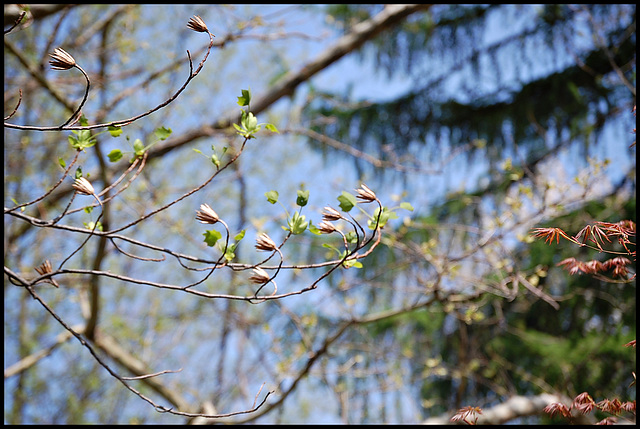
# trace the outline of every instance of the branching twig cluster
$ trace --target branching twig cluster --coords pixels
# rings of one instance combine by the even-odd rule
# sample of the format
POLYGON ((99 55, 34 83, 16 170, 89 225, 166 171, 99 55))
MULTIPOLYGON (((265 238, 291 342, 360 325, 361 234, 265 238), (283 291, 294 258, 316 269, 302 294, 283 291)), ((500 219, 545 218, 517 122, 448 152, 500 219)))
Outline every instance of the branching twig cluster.
MULTIPOLYGON (((324 207, 322 222, 312 230, 318 234, 337 234, 341 236, 343 250, 340 257, 333 260, 302 265, 295 263, 287 264, 284 246, 292 237, 313 228, 298 211, 288 221, 288 232, 279 245, 265 233, 258 234, 255 246, 256 250, 269 253, 266 258, 255 264, 235 262, 234 249, 242 237, 235 236, 236 243, 232 243, 228 225, 207 202, 202 202, 194 217, 203 224, 223 226, 225 236, 218 248, 221 256, 214 258, 203 258, 138 240, 121 233, 168 209, 177 203, 199 193, 242 155, 249 141, 260 127, 248 107, 248 93, 240 126, 235 125, 239 135, 244 138, 240 147, 223 164, 218 158, 212 159, 215 170, 205 181, 182 195, 126 224, 109 229, 100 220, 107 214, 114 199, 125 192, 142 172, 146 164, 148 153, 145 147, 134 146, 135 155, 126 171, 105 185, 103 192, 98 192, 87 178, 78 172, 72 183, 74 191, 65 207, 58 215, 48 219, 27 215, 23 210, 47 199, 63 182, 70 178, 72 169, 85 149, 96 143, 91 131, 106 127, 109 132, 118 134, 122 128, 156 112, 173 102, 202 70, 213 45, 213 35, 200 17, 194 16, 187 25, 191 30, 208 34, 210 39, 209 47, 198 67, 194 69, 191 54, 187 51, 190 72, 185 82, 174 94, 154 108, 130 118, 89 125, 82 114, 91 86, 90 77, 69 53, 58 47, 51 56, 51 69, 64 71, 77 68, 87 81, 83 99, 66 121, 58 126, 35 126, 4 123, 4 127, 26 131, 47 132, 73 131, 69 140, 77 151, 59 180, 39 196, 29 201, 4 209, 5 214, 40 230, 55 229, 69 235, 79 235, 83 237, 80 244, 58 261, 46 260, 34 268, 37 276, 31 276, 5 265, 4 273, 12 284, 23 288, 56 320, 87 349, 96 361, 129 390, 161 412, 190 417, 219 418, 254 412, 262 406, 273 391, 267 392, 262 400, 258 401, 259 392, 252 407, 248 410, 229 413, 201 413, 159 405, 130 384, 138 380, 144 381, 177 371, 167 370, 131 377, 119 375, 97 351, 96 346, 101 349, 100 332, 95 331, 95 315, 90 315, 86 327, 72 327, 37 293, 37 287, 47 283, 63 290, 69 277, 87 275, 93 278, 111 278, 127 284, 136 284, 188 293, 202 298, 238 300, 254 303, 280 299, 316 289, 320 282, 340 267, 347 268, 368 255, 380 242, 380 232, 389 215, 374 192, 364 184, 356 190, 356 202, 377 204, 378 208, 369 218, 368 232, 358 219, 347 212, 357 203, 344 206, 342 212, 330 207, 324 207), (107 270, 70 267, 72 257, 84 248, 93 240, 110 243, 115 251, 124 258, 130 258, 152 264, 164 261, 169 257, 175 258, 184 270, 204 273, 199 280, 186 284, 173 284, 150 281, 107 270), (234 273, 248 271, 252 273, 247 279, 254 291, 248 294, 229 294, 208 292, 197 289, 216 272, 225 269, 234 273), (311 283, 296 290, 278 293, 276 278, 281 270, 324 269, 311 283), (89 213, 95 208, 100 208, 100 214, 96 220, 82 227, 64 223, 70 214, 82 210, 89 213), (119 243, 157 252, 160 257, 152 258, 139 256, 124 250, 119 243), (69 209, 77 194, 93 197, 97 202, 83 208, 69 209), (269 283, 274 287, 271 293, 261 292, 269 283), (277 265, 269 264, 276 255, 279 260, 277 265)), ((210 241, 205 240, 210 247, 223 235, 214 230, 208 232, 210 241)), ((4 121, 14 116, 20 105, 20 100, 12 113, 4 121)), ((307 203, 298 201, 300 208, 307 203)), ((31 363, 20 366, 26 369, 31 363)))

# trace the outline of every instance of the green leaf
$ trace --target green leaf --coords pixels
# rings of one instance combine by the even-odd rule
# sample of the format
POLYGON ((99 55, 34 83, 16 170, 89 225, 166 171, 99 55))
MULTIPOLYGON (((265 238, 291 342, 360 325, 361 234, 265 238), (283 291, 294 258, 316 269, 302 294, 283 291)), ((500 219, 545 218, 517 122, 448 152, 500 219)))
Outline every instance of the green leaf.
POLYGON ((143 143, 140 139, 136 139, 134 142, 133 148, 136 156, 141 156, 144 154, 145 150, 145 148, 143 143))
POLYGON ((296 204, 301 207, 303 207, 307 205, 309 197, 309 191, 298 190, 297 193, 297 197, 296 204))
POLYGON ((270 131, 275 133, 279 133, 279 131, 276 127, 276 126, 270 123, 266 123, 265 126, 266 129, 270 131))
POLYGON ((372 218, 368 222, 368 227, 372 230, 376 228, 376 223, 379 228, 382 229, 390 218, 397 218, 397 215, 393 212, 388 211, 384 206, 381 215, 380 212, 380 208, 376 209, 372 218), (379 220, 377 219, 379 215, 379 220))
POLYGON ((241 127, 238 125, 234 123, 233 124, 232 124, 236 130, 237 130, 238 134, 245 136, 246 133, 247 135, 247 131, 245 128, 241 127))
POLYGON ((93 211, 93 207, 92 206, 88 206, 84 208, 84 211, 89 214, 93 211))
POLYGON ((234 238, 234 239, 236 242, 236 243, 243 239, 245 235, 246 230, 242 229, 234 238))
POLYGON ((234 253, 237 246, 237 243, 231 244, 228 245, 225 252, 225 244, 221 241, 219 241, 216 246, 220 251, 221 253, 224 252, 224 256, 229 262, 235 258, 235 253, 234 253))
POLYGON ((113 149, 108 155, 110 162, 116 162, 120 160, 123 156, 123 153, 118 149, 113 149))
POLYGON ((217 167, 221 166, 220 165, 220 162, 216 154, 212 154, 211 156, 211 160, 213 164, 217 167))
POLYGON ((322 246, 329 249, 336 251, 338 253, 340 253, 340 251, 334 246, 327 243, 323 243, 322 246))
POLYGON ((196 153, 203 154, 200 150, 193 148, 191 149, 196 152, 196 153))
POLYGON ((241 113, 240 125, 232 124, 237 131, 238 134, 248 139, 254 138, 254 134, 260 130, 260 125, 258 125, 257 118, 250 112, 245 112, 244 109, 241 113))
MULTIPOLYGON (((342 266, 346 269, 353 267, 358 268, 362 268, 363 266, 359 261, 355 260, 347 260, 343 261, 342 266)), ((340 252, 340 257, 341 259, 345 257, 347 250, 340 252)))
POLYGON ((62 157, 59 157, 58 161, 60 166, 64 169, 66 167, 66 163, 62 157))
POLYGON ((72 131, 72 135, 68 135, 68 140, 71 145, 74 149, 83 150, 94 145, 96 142, 95 138, 92 136, 90 130, 80 130, 78 131, 72 131))
POLYGON ((172 131, 170 128, 160 127, 154 131, 155 136, 160 140, 164 140, 169 137, 172 133, 172 131))
POLYGON ((309 225, 308 228, 310 232, 316 235, 322 235, 322 234, 318 228, 314 225, 313 225, 311 221, 309 221, 309 225))
POLYGON ((278 199, 279 195, 277 191, 273 190, 271 191, 269 191, 264 194, 267 198, 268 202, 269 202, 272 204, 274 204, 278 202, 278 199))
POLYGON ((115 137, 119 137, 122 133, 123 131, 121 127, 115 126, 111 126, 111 124, 108 128, 108 130, 111 136, 115 138, 115 137))
POLYGON ((80 167, 79 166, 76 170, 75 175, 75 179, 81 178, 82 176, 82 168, 80 167))
POLYGON ((259 130, 260 128, 258 124, 257 118, 250 112, 247 113, 249 114, 243 115, 242 121, 241 123, 246 130, 251 133, 253 133, 259 130))
POLYGON ((412 205, 410 203, 406 202, 402 202, 400 205, 400 208, 410 211, 413 211, 414 209, 412 205))
POLYGON ((356 260, 347 260, 349 261, 344 261, 342 265, 347 269, 352 267, 357 268, 362 268, 363 266, 361 262, 356 260))
POLYGON ((305 231, 307 227, 309 222, 304 220, 306 219, 304 215, 300 215, 298 212, 294 212, 291 219, 288 220, 289 230, 295 235, 301 234, 305 231))
POLYGON ((205 237, 204 241, 209 247, 213 247, 216 243, 222 236, 222 235, 219 231, 213 230, 211 230, 204 233, 203 234, 205 237))
POLYGON ((87 229, 92 230, 94 230, 94 226, 96 231, 103 231, 103 226, 101 222, 97 222, 97 224, 94 222, 85 223, 87 222, 83 223, 87 229))
POLYGON ((248 106, 250 102, 251 98, 251 94, 250 89, 246 90, 241 90, 242 94, 241 96, 237 97, 238 99, 237 104, 242 107, 243 106, 248 106))
POLYGON ((341 209, 345 212, 349 212, 357 203, 356 197, 353 195, 345 191, 343 191, 341 195, 337 197, 338 200, 340 204, 339 205, 341 209))

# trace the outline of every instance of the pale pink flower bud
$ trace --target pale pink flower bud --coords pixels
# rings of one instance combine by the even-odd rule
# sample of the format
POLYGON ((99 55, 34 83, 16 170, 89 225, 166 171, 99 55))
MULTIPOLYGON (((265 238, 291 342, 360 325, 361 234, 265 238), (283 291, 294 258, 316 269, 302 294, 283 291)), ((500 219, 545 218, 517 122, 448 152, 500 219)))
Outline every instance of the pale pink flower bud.
POLYGON ((196 218, 199 221, 204 224, 214 224, 218 222, 219 218, 217 214, 211 207, 206 204, 202 204, 200 207, 200 211, 197 211, 196 218))
POLYGON ((56 48, 53 54, 49 54, 52 58, 49 62, 52 69, 55 70, 67 70, 75 67, 76 63, 74 58, 69 54, 61 48, 56 48))
POLYGON ((188 21, 187 27, 192 30, 198 32, 208 32, 208 29, 205 23, 200 16, 195 15, 194 17, 190 18, 189 23, 188 21))
POLYGON ((343 217, 337 210, 336 210, 331 207, 326 206, 328 207, 324 207, 324 211, 322 212, 323 220, 326 221, 336 221, 344 218, 343 217))
POLYGON ((328 234, 331 233, 335 232, 336 230, 335 226, 329 222, 323 221, 321 221, 317 226, 318 230, 322 233, 328 234))
POLYGON ((270 277, 266 271, 259 267, 257 267, 253 269, 253 273, 254 273, 249 279, 252 283, 257 284, 262 284, 267 283, 270 279, 270 277))
POLYGON ((364 184, 362 184, 360 188, 356 189, 357 195, 358 193, 357 197, 366 202, 372 202, 376 200, 377 198, 374 192, 364 184))
MULTIPOLYGON (((53 272, 51 264, 49 260, 45 260, 45 262, 39 266, 34 269, 39 273, 37 274, 43 275, 48 274, 53 272)), ((44 280, 45 282, 53 284, 56 288, 60 288, 57 282, 52 278, 44 280)))
POLYGON ((75 179, 74 183, 72 186, 78 193, 86 195, 94 195, 95 193, 94 189, 90 182, 86 179, 84 177, 80 177, 80 178, 75 179))
POLYGON ((273 251, 279 249, 275 243, 266 233, 262 233, 257 237, 255 246, 257 250, 266 251, 273 251))

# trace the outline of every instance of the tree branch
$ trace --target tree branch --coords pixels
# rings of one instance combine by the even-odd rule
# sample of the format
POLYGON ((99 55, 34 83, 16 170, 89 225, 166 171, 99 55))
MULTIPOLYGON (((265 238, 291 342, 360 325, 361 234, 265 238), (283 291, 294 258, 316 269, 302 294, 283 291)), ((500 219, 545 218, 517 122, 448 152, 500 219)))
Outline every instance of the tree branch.
MULTIPOLYGON (((377 15, 370 19, 355 25, 350 33, 343 36, 333 45, 320 54, 297 71, 288 73, 283 77, 266 93, 252 101, 252 113, 256 115, 265 110, 283 97, 292 95, 299 85, 309 80, 312 76, 325 69, 349 53, 359 48, 367 42, 385 30, 392 27, 413 13, 427 10, 432 6, 428 4, 398 5, 393 4, 386 7, 377 15)), ((232 113, 212 124, 204 125, 155 147, 149 152, 150 159, 161 156, 196 139, 209 136, 217 130, 225 129, 238 121, 239 116, 236 109, 232 113)))

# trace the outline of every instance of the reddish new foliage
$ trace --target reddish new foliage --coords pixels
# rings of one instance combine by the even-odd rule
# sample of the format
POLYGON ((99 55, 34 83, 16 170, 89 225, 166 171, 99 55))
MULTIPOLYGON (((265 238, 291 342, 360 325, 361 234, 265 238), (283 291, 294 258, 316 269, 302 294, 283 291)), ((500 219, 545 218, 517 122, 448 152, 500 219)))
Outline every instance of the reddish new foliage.
MULTIPOLYGON (((583 414, 589 413, 595 409, 597 409, 610 414, 617 415, 625 411, 635 414, 636 406, 636 401, 622 402, 616 398, 612 400, 606 399, 597 403, 592 398, 586 391, 576 396, 570 408, 561 403, 551 403, 543 410, 552 417, 556 415, 560 415, 566 418, 571 418, 571 410, 575 409, 579 411, 583 414)), ((612 417, 608 417, 597 424, 615 424, 618 418, 612 417)))
POLYGON ((450 420, 454 422, 461 420, 470 425, 475 425, 478 419, 478 415, 482 414, 482 409, 479 407, 474 407, 468 406, 458 410, 457 412, 450 420), (467 420, 469 417, 474 418, 473 422, 467 420))
MULTIPOLYGON (((611 243, 611 238, 617 238, 618 243, 622 245, 629 256, 635 259, 636 252, 628 247, 636 244, 631 241, 629 237, 635 237, 636 224, 630 220, 623 220, 617 223, 605 222, 595 222, 594 224, 585 226, 575 237, 571 237, 560 228, 553 227, 547 228, 533 228, 533 236, 537 238, 544 238, 546 243, 551 244, 555 238, 557 244, 561 237, 581 246, 588 246, 601 252, 616 253, 604 250, 605 241, 611 243), (590 246, 589 242, 596 246, 590 246)), ((583 273, 593 275, 609 272, 612 278, 627 281, 635 280, 635 273, 630 272, 627 266, 631 264, 630 259, 618 256, 603 262, 595 260, 585 262, 579 261, 574 258, 567 258, 556 265, 565 268, 571 275, 583 273)), ((600 279, 607 281, 611 279, 599 275, 600 279)))
POLYGON ((608 238, 606 233, 597 225, 588 225, 583 228, 574 238, 579 241, 584 245, 589 241, 593 242, 597 246, 600 251, 602 251, 602 248, 600 242, 604 239, 610 242, 609 238, 608 238))
MULTIPOLYGON (((627 276, 631 274, 626 265, 632 264, 629 259, 622 257, 618 257, 602 262, 595 260, 584 262, 579 261, 574 258, 568 258, 558 263, 557 266, 561 266, 568 271, 572 275, 581 273, 592 274, 597 274, 601 272, 611 271, 614 278, 627 279, 627 276)), ((634 275, 627 280, 631 280, 636 276, 634 275)))
MULTIPOLYGON (((558 244, 560 236, 580 246, 587 246, 600 252, 619 253, 612 251, 608 251, 603 248, 605 241, 611 243, 613 238, 617 238, 618 243, 624 247, 626 254, 635 260, 635 250, 630 250, 629 246, 636 246, 629 237, 635 237, 636 223, 627 219, 616 223, 604 222, 597 222, 584 228, 574 237, 569 237, 561 228, 535 228, 532 235, 537 238, 545 238, 545 242, 549 244, 555 239, 558 244), (595 247, 588 244, 593 243, 595 247)), ((592 398, 586 391, 576 396, 570 408, 561 403, 553 403, 544 408, 544 412, 548 413, 551 417, 558 415, 571 419, 571 410, 577 410, 585 415, 596 409, 613 415, 602 420, 598 424, 604 425, 617 424, 617 416, 625 411, 635 415, 636 409, 636 401, 622 402, 618 399, 605 399, 597 403, 592 398)), ((601 274, 605 272, 611 272, 612 277, 628 282, 635 279, 636 274, 631 272, 627 266, 631 265, 631 260, 622 256, 617 256, 603 262, 596 260, 585 262, 579 261, 572 257, 565 259, 557 264, 565 269, 572 275, 585 273, 605 281, 614 281, 601 274)), ((628 347, 635 347, 636 339, 624 345, 628 347)))
POLYGON ((551 403, 544 408, 544 412, 548 413, 552 418, 557 414, 563 415, 562 416, 570 419, 571 415, 570 408, 565 405, 561 403, 551 403))
POLYGON ((555 238, 557 243, 559 243, 559 238, 562 237, 568 240, 573 241, 561 228, 536 228, 532 231, 534 231, 534 237, 540 238, 545 237, 545 243, 551 244, 555 238))

